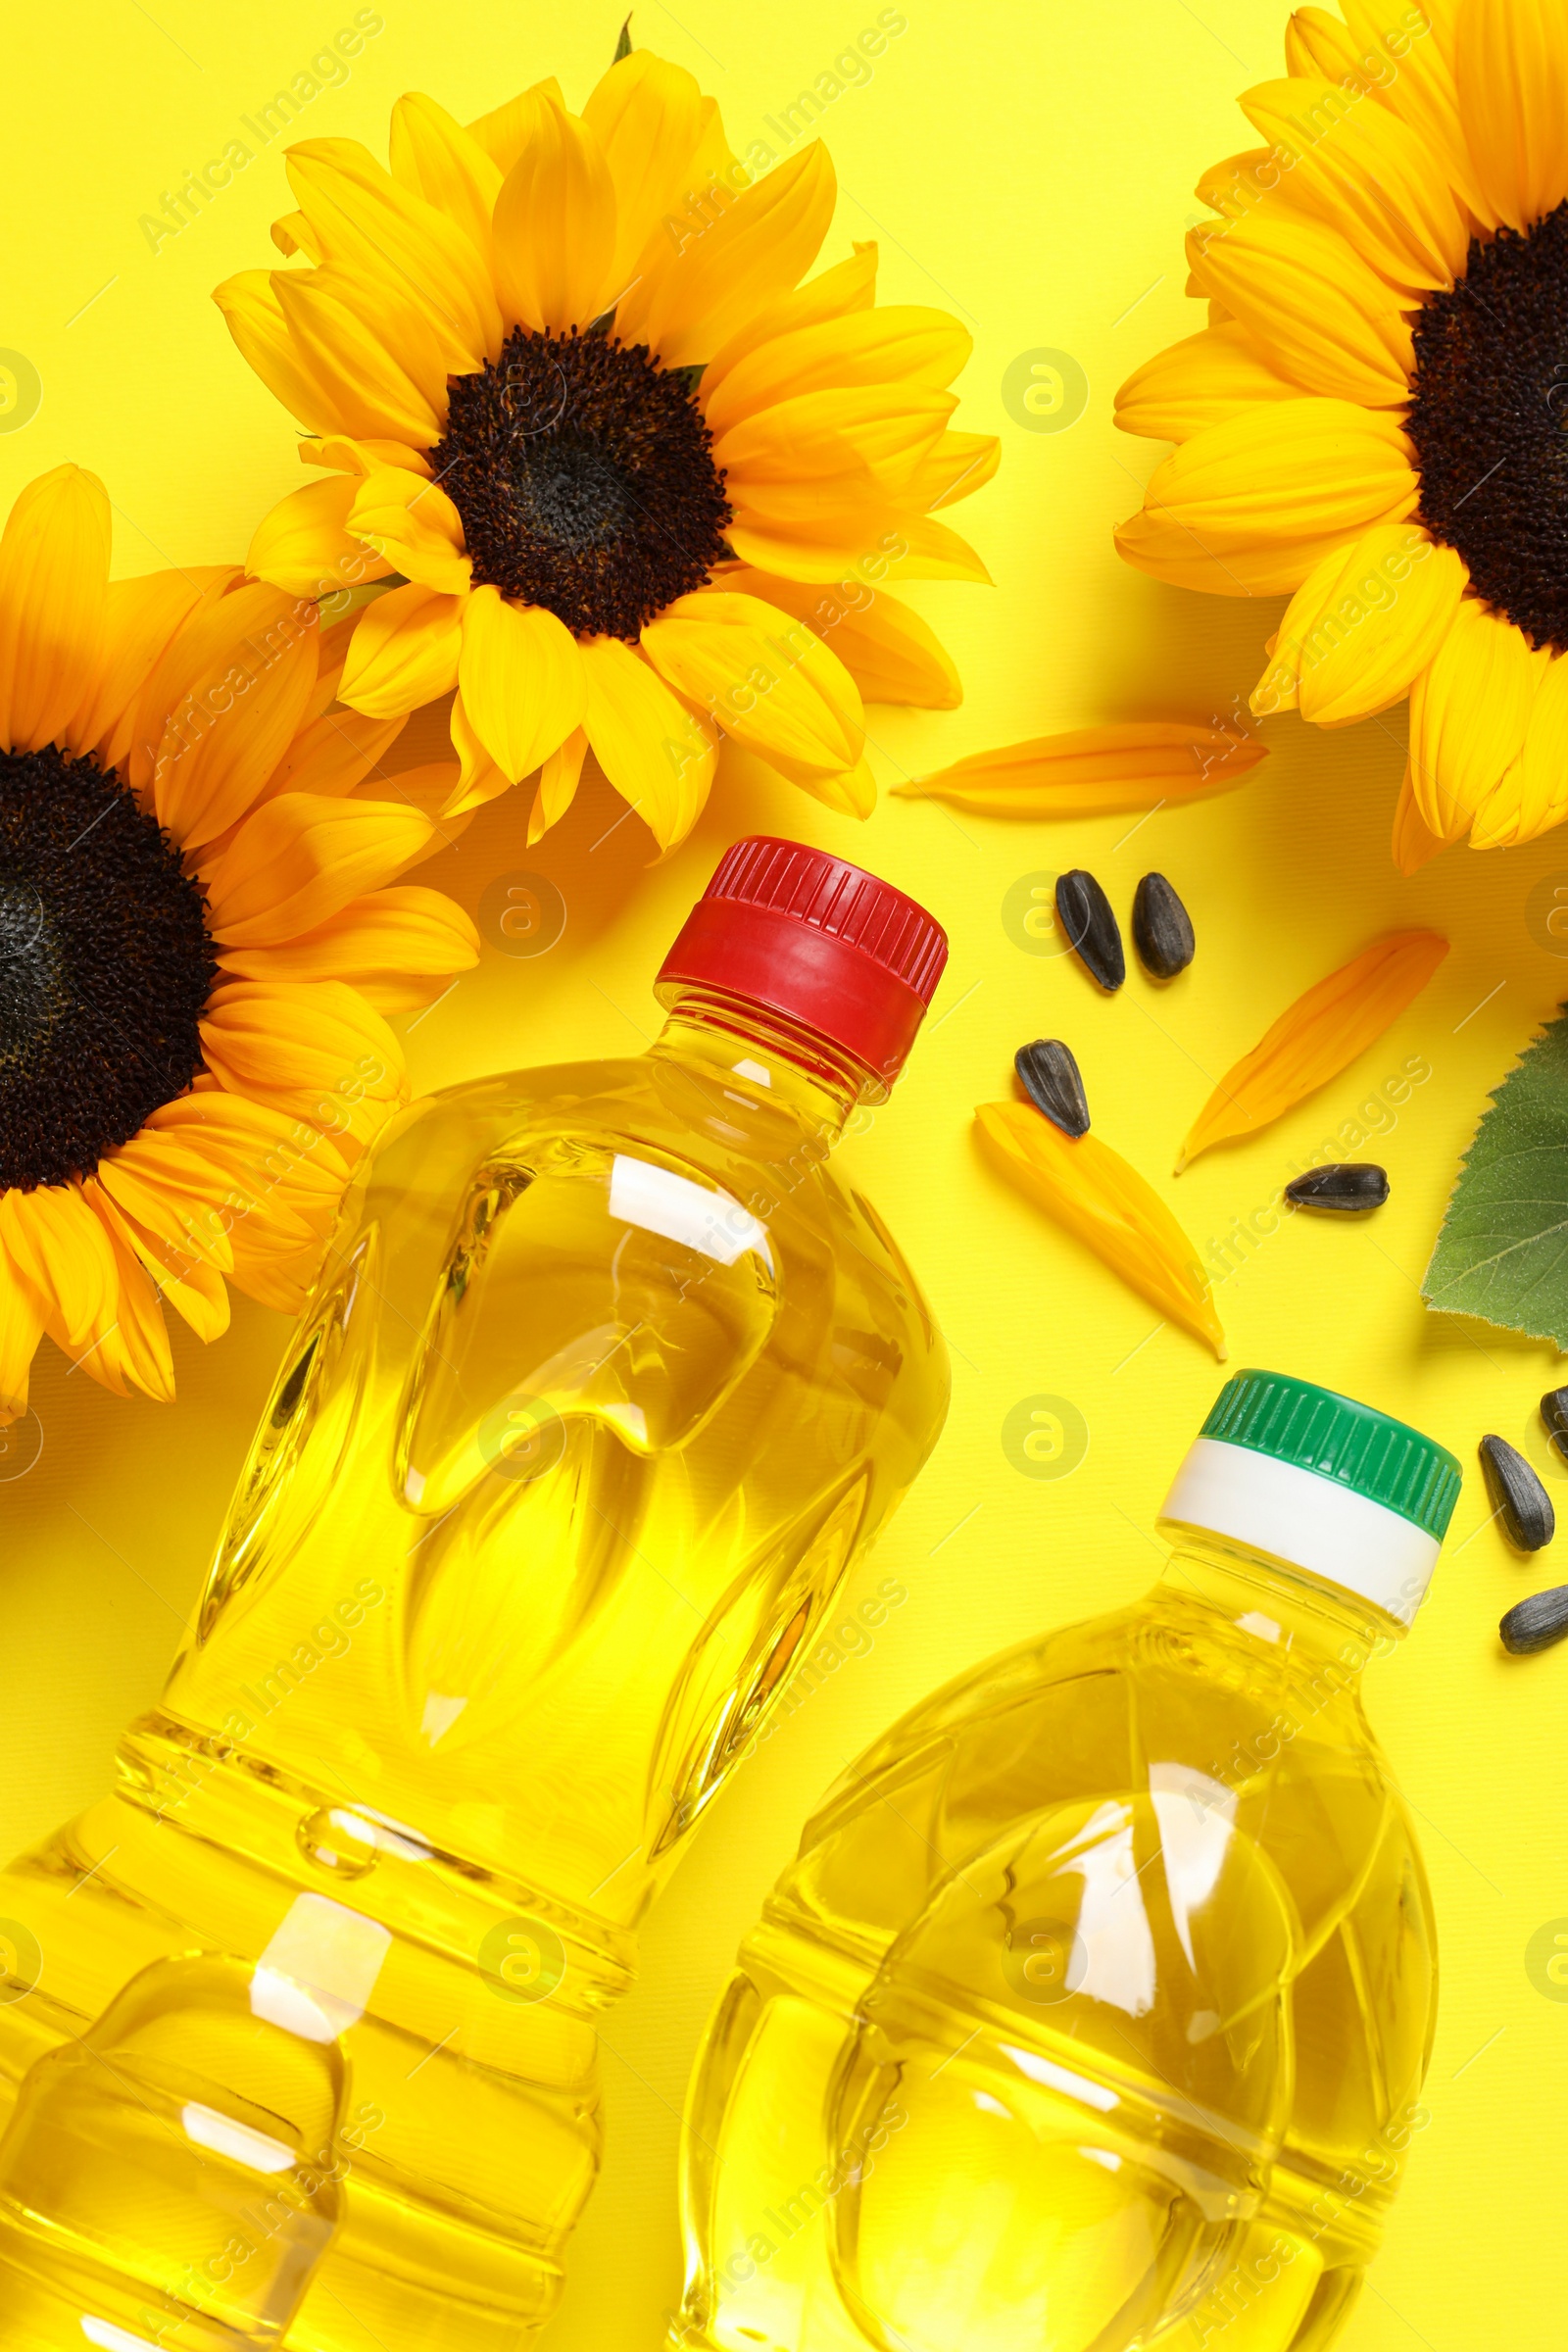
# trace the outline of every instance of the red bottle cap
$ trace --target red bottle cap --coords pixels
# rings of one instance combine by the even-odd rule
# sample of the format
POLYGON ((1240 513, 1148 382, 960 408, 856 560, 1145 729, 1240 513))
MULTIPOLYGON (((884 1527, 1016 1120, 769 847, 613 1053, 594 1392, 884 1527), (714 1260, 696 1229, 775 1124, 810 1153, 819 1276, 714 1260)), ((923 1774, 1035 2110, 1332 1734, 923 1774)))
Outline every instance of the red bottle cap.
POLYGON ((789 1018, 847 1051, 887 1087, 901 1071, 947 960, 947 937, 933 917, 903 893, 848 861, 801 844, 769 837, 747 837, 728 849, 663 962, 655 987, 661 1002, 668 1004, 683 986, 710 987, 789 1018))

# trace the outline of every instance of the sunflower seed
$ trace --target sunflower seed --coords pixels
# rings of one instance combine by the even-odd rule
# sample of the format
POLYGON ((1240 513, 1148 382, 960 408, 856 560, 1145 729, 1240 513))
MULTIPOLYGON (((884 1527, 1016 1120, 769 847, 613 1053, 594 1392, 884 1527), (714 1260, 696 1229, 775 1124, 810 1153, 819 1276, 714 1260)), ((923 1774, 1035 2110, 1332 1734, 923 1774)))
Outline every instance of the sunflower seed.
POLYGON ((1192 962, 1196 949, 1192 924, 1184 905, 1167 879, 1155 871, 1143 876, 1136 889, 1133 910, 1133 935, 1140 958, 1151 975, 1162 979, 1174 978, 1192 962))
POLYGON ((1363 1212, 1380 1206, 1389 1199, 1390 1188, 1386 1170, 1374 1163, 1333 1163, 1315 1168, 1293 1180, 1285 1189, 1285 1198, 1295 1205, 1347 1213, 1363 1212))
POLYGON ((1018 1078, 1033 1103, 1067 1136, 1077 1138, 1088 1132, 1091 1122, 1079 1067, 1070 1050, 1062 1041, 1040 1039, 1018 1050, 1013 1062, 1018 1078))
POLYGON ((1536 1472, 1518 1450, 1494 1434, 1483 1438, 1479 1450, 1488 1493, 1511 1544, 1520 1551, 1536 1551, 1551 1542, 1556 1528, 1552 1503, 1536 1472))
POLYGON ((1568 1387, 1547 1393, 1540 1400, 1541 1418, 1547 1432, 1552 1452, 1559 1461, 1568 1467, 1568 1387))
POLYGON ((1097 983, 1109 994, 1120 988, 1125 980, 1125 956, 1120 931, 1106 896, 1096 878, 1084 869, 1072 869, 1056 877, 1054 900, 1056 915, 1063 934, 1097 983))
POLYGON ((1540 1592, 1518 1603, 1503 1616, 1498 1629, 1504 1647, 1514 1654, 1530 1654, 1550 1646, 1568 1633, 1568 1585, 1540 1592))

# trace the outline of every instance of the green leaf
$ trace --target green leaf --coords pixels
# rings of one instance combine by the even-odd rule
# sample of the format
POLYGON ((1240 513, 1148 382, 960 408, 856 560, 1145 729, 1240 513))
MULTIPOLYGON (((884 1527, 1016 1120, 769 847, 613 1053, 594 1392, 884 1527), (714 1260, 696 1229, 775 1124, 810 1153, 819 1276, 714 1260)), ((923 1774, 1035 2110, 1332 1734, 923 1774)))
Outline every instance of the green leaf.
POLYGON ((1433 1309, 1468 1314, 1568 1350, 1568 1017, 1564 1004, 1494 1091, 1462 1165, 1421 1290, 1433 1309))
POLYGON ((617 63, 632 53, 632 45, 629 32, 630 19, 629 14, 622 25, 617 41, 612 62, 617 63))

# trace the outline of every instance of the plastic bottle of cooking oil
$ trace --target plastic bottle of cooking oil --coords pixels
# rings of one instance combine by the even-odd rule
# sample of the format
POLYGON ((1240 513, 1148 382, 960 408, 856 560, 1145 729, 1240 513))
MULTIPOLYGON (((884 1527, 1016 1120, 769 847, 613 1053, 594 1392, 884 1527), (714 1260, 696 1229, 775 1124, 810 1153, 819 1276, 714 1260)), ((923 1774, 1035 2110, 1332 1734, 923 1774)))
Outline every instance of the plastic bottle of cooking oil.
POLYGON ((683 1838, 754 1736, 845 1574, 912 1480, 940 1431, 949 1389, 943 1343, 886 1228, 826 1162, 855 1106, 886 1099, 946 959, 941 929, 900 892, 815 850, 756 838, 729 851, 659 975, 668 1022, 647 1054, 470 1082, 413 1106, 368 1156, 271 1397, 221 1540, 197 1626, 158 1708, 125 1735, 117 1791, 0 1880, 0 2341, 8 2352, 515 2352, 553 2308, 564 2242, 598 2167, 595 2023, 630 1979, 636 1922, 683 1838))
POLYGON ((684 2181, 691 2279, 670 2343, 696 2352, 1321 2352, 1353 2301, 1423 2112, 1418 2101, 1435 2017, 1435 1951, 1428 1894, 1412 1829, 1363 1715, 1357 1685, 1367 1657, 1402 1633, 1430 1578, 1460 1484, 1453 1457, 1405 1425, 1305 1382, 1251 1370, 1230 1380, 1175 1479, 1161 1517, 1174 1549, 1146 1599, 994 1659, 917 1708, 851 1769, 810 1824, 711 2020, 688 2102, 684 2181))

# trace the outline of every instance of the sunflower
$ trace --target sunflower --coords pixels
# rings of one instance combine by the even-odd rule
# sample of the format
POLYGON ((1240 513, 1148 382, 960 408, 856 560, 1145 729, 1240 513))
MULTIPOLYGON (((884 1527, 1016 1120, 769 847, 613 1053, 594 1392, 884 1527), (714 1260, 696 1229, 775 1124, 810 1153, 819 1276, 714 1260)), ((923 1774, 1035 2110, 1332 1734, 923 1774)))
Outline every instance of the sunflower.
POLYGON ((42 1334, 114 1392, 172 1397, 172 1358, 161 1298, 206 1341, 227 1325, 227 1282, 284 1311, 300 1304, 343 1186, 365 1144, 408 1093, 402 1054, 384 1016, 477 959, 467 917, 433 889, 381 886, 427 852, 435 827, 416 800, 450 783, 452 766, 401 776, 395 801, 351 798, 401 725, 332 709, 351 623, 322 630, 318 609, 229 569, 169 571, 110 584, 110 502, 96 477, 66 465, 23 490, 0 538, 0 1420, 25 1409, 30 1363, 42 1334))
POLYGON ((1252 706, 1337 728, 1410 699, 1409 757, 1395 822, 1395 856, 1406 872, 1465 834, 1476 849, 1523 843, 1568 816, 1568 0, 1430 0, 1419 10, 1383 0, 1346 0, 1344 21, 1312 6, 1296 12, 1287 30, 1288 77, 1249 90, 1240 104, 1262 144, 1214 168, 1197 190, 1217 215, 1190 234, 1191 290, 1209 299, 1209 325, 1143 367, 1118 395, 1119 424, 1180 445, 1153 472, 1143 508, 1117 534, 1122 555, 1157 579, 1233 596, 1292 594, 1252 706))
POLYGON ((548 80, 464 128, 427 96, 406 96, 393 111, 388 172, 355 141, 308 141, 287 155, 298 207, 272 234, 304 267, 241 273, 216 293, 242 354, 308 430, 301 456, 328 476, 284 498, 261 526, 248 559, 255 575, 298 595, 396 572, 401 581, 364 610, 346 665, 342 698, 367 715, 400 713, 456 689, 450 726, 462 768, 453 809, 470 808, 538 770, 530 842, 568 807, 587 752, 666 848, 686 834, 706 797, 721 733, 831 807, 864 816, 872 805, 861 696, 949 709, 960 698, 955 668, 924 621, 884 591, 887 578, 986 578, 976 556, 933 513, 990 479, 999 444, 949 428, 970 337, 942 311, 874 304, 877 251, 867 244, 803 285, 835 210, 833 167, 815 142, 776 162, 765 140, 733 158, 714 104, 685 72, 642 51, 619 58, 575 116, 548 80))

